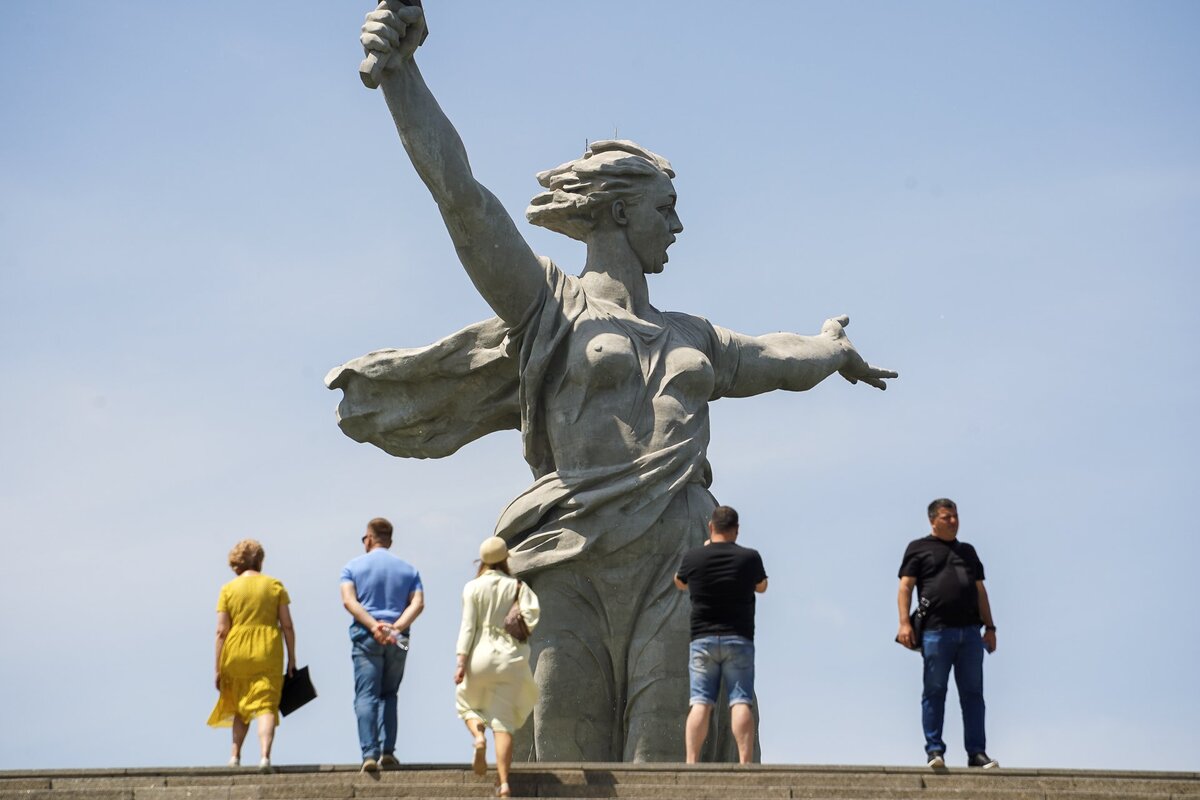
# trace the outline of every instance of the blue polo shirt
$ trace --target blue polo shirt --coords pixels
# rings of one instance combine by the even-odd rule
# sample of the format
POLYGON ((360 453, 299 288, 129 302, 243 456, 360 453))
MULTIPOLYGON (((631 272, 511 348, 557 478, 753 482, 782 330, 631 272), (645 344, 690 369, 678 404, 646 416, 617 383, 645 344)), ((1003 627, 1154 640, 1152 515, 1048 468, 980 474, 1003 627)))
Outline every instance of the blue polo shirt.
POLYGON ((424 591, 418 571, 410 564, 382 547, 378 547, 353 559, 342 570, 341 583, 354 583, 357 598, 371 616, 378 620, 389 623, 395 622, 409 603, 409 596, 416 591, 424 591))

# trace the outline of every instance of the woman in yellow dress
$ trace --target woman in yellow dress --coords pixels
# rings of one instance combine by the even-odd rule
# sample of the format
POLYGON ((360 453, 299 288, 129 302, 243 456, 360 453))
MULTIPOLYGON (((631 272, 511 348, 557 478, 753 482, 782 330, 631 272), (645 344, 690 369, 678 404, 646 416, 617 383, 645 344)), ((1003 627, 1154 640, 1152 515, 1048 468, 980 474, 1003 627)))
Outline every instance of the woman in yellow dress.
POLYGON ((232 754, 228 765, 239 767, 242 747, 251 719, 257 719, 261 752, 260 771, 271 772, 270 754, 278 718, 278 709, 283 683, 283 649, 287 649, 287 675, 295 674, 295 635, 289 608, 290 598, 281 581, 261 573, 265 553, 259 541, 246 538, 233 546, 227 560, 237 577, 223 586, 218 599, 215 661, 216 687, 220 695, 207 723, 215 727, 232 727, 232 754))
POLYGON ((507 562, 508 550, 503 538, 491 537, 480 546, 480 565, 477 577, 464 586, 462 601, 463 611, 456 651, 457 663, 455 674, 457 711, 473 737, 474 755, 473 769, 478 776, 486 773, 486 752, 485 727, 492 727, 496 750, 497 796, 510 797, 509 776, 513 753, 512 735, 524 724, 534 706, 538 694, 529 661, 530 649, 528 642, 520 642, 505 630, 503 621, 516 601, 530 632, 537 626, 540 613, 538 598, 529 587, 512 576, 507 562))

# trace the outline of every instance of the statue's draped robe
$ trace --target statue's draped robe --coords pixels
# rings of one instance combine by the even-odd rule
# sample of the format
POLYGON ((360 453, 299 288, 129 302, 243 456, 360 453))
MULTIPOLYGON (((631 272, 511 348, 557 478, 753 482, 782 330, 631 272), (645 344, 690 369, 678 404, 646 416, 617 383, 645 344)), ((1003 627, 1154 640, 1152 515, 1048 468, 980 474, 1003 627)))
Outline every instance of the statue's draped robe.
MULTIPOLYGON (((738 352, 727 332, 696 316, 667 312, 662 327, 618 313, 609 304, 590 301, 576 277, 565 274, 546 258, 540 259, 547 279, 542 293, 520 324, 510 330, 496 317, 479 322, 429 346, 416 349, 374 351, 333 370, 326 380, 330 388, 343 389, 345 396, 339 407, 339 425, 352 439, 377 445, 394 456, 438 458, 491 431, 520 428, 526 457, 536 480, 501 513, 495 533, 509 541, 514 565, 524 571, 549 566, 574 557, 592 546, 611 552, 639 536, 689 482, 708 486, 712 478, 706 455, 709 438, 707 401, 724 396, 736 377, 738 352), (562 380, 561 354, 569 338, 586 322, 623 332, 633 342, 645 377, 640 394, 629 397, 630 459, 624 464, 559 470, 546 420, 546 393, 556 391, 562 380), (670 389, 681 373, 669 365, 668 350, 682 347, 700 351, 711 379, 706 397, 671 420, 656 419, 655 397, 670 389), (670 442, 642 453, 636 444, 655 426, 671 425, 670 442)), ((577 416, 586 421, 588 414, 585 401, 577 416)))

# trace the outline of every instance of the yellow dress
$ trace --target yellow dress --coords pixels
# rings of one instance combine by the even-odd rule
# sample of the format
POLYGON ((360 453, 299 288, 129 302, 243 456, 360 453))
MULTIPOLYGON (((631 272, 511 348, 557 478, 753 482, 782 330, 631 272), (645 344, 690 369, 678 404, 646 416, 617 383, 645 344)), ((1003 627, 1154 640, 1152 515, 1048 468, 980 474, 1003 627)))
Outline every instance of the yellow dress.
POLYGON ((283 682, 284 647, 278 621, 278 611, 281 604, 290 604, 289 595, 279 580, 263 574, 243 574, 223 586, 220 592, 217 610, 229 613, 232 625, 222 650, 220 670, 220 695, 208 721, 208 726, 229 727, 235 715, 247 722, 261 714, 274 713, 278 721, 278 708, 283 682))

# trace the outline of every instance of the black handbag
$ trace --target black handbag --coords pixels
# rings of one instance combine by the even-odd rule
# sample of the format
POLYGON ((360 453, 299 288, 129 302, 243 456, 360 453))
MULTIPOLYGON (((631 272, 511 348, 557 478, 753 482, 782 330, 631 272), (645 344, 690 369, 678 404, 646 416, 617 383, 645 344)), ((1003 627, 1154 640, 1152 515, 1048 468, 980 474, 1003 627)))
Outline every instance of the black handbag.
POLYGON ((308 666, 294 670, 294 675, 289 676, 285 673, 283 686, 279 706, 279 710, 282 716, 288 715, 317 697, 317 693, 311 681, 308 666))
MULTIPOLYGON (((910 614, 910 623, 913 630, 914 646, 909 649, 919 652, 922 651, 923 634, 930 604, 928 598, 919 598, 917 606, 910 614)), ((894 641, 901 643, 898 634, 894 641)))
POLYGON ((517 591, 512 604, 504 620, 504 630, 519 642, 524 643, 529 639, 531 632, 521 613, 519 600, 522 583, 517 578, 517 591))

